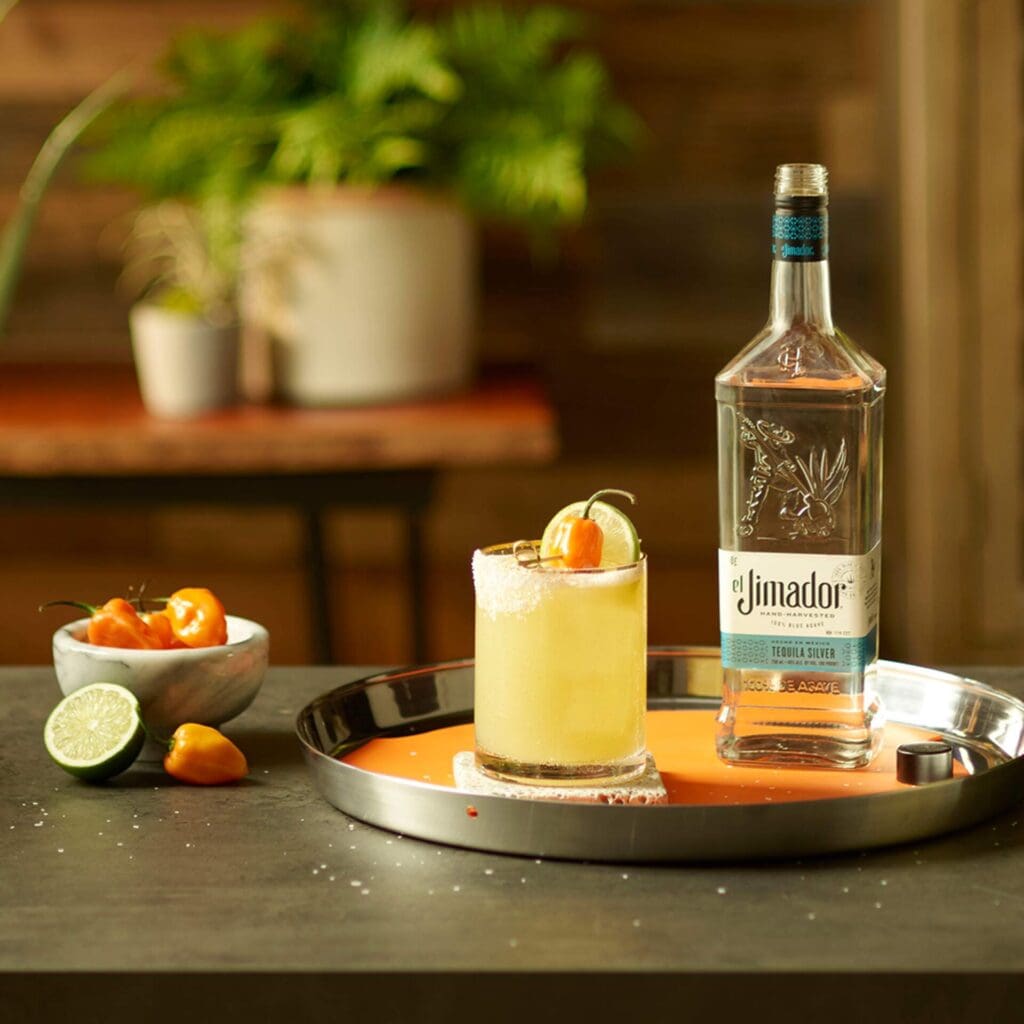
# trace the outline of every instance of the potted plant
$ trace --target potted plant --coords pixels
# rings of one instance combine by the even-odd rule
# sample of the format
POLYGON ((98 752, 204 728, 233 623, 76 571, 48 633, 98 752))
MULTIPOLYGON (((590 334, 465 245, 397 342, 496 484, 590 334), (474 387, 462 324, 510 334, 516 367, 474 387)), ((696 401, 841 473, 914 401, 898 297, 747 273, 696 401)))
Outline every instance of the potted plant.
POLYGON ((433 20, 412 17, 397 3, 351 2, 313 5, 302 19, 261 21, 232 34, 193 33, 175 41, 164 64, 169 87, 163 96, 122 103, 106 121, 105 140, 92 166, 102 176, 136 185, 153 198, 181 197, 234 212, 241 226, 241 319, 269 337, 278 391, 295 402, 314 404, 374 401, 449 390, 464 385, 472 374, 477 217, 502 218, 540 235, 581 217, 586 206, 586 174, 597 161, 626 150, 635 130, 634 118, 614 97, 602 62, 576 45, 582 28, 576 14, 549 7, 514 14, 496 6, 462 8, 433 20))
POLYGON ((167 200, 136 212, 128 241, 124 278, 143 296, 130 310, 132 345, 142 399, 150 414, 167 418, 193 417, 230 404, 235 400, 238 371, 238 345, 234 301, 236 243, 230 223, 224 240, 198 208, 178 201, 167 200))

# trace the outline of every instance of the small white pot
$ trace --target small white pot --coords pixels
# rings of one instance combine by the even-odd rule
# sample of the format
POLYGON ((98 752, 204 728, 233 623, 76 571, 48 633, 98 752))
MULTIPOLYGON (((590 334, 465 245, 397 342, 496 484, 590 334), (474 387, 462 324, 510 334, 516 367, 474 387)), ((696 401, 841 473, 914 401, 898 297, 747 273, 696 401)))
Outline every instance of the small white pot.
POLYGON ((372 190, 344 187, 327 192, 290 188, 265 195, 254 207, 249 220, 243 265, 248 269, 243 284, 243 318, 269 341, 275 390, 282 398, 301 405, 360 404, 445 393, 467 386, 473 374, 476 300, 476 251, 474 226, 465 211, 451 199, 414 189, 391 187, 372 190))
POLYGON ((233 403, 237 395, 238 351, 237 328, 233 326, 217 326, 203 319, 141 302, 130 310, 130 323, 135 363, 144 406, 151 415, 166 418, 185 418, 197 416, 233 403))

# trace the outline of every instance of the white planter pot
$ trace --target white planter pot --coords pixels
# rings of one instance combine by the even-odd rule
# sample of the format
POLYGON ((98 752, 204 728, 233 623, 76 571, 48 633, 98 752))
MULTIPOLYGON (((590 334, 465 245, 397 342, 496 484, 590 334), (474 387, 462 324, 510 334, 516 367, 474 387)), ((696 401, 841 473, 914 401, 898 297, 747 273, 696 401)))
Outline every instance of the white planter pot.
POLYGON ((143 303, 131 308, 130 321, 134 357, 143 402, 150 415, 167 418, 184 418, 197 416, 233 403, 237 394, 238 351, 237 328, 216 326, 200 318, 143 303))
POLYGON ((370 189, 341 188, 325 193, 293 188, 267 195, 254 207, 248 223, 242 308, 247 325, 269 340, 275 391, 286 400, 303 405, 359 404, 444 393, 464 387, 473 375, 476 292, 475 233, 470 219, 456 203, 418 190, 395 188, 370 189))

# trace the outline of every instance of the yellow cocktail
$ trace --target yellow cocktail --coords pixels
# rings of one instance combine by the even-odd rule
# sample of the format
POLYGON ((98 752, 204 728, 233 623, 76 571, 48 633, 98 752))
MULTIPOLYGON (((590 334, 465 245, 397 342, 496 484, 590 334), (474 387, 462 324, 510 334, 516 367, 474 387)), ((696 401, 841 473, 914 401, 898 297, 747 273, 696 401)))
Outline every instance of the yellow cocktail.
POLYGON ((641 557, 632 564, 586 569, 554 568, 538 560, 526 564, 514 554, 512 545, 501 545, 474 552, 473 569, 476 596, 475 724, 477 765, 491 774, 520 781, 560 783, 625 780, 642 774, 645 763, 646 658, 646 560, 641 557))

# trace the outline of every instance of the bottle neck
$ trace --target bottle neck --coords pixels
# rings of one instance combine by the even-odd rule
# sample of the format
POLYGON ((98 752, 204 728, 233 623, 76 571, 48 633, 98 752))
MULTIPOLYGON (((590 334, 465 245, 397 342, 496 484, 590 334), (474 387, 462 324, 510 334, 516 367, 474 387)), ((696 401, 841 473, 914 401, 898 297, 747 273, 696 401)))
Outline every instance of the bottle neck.
POLYGON ((820 202, 792 204, 792 199, 789 204, 778 206, 773 217, 773 260, 771 281, 770 322, 775 329, 782 330, 799 325, 808 325, 830 333, 834 331, 831 310, 828 256, 828 223, 826 206, 820 202))

